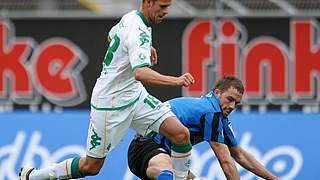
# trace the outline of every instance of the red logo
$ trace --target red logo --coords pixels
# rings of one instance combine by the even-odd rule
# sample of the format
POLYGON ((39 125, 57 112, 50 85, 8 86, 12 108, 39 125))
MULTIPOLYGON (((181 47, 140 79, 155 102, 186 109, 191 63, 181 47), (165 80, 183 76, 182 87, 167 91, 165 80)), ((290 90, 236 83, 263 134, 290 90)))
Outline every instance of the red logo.
POLYGON ((214 82, 225 75, 234 75, 241 78, 245 84, 246 90, 245 102, 253 104, 267 103, 271 102, 276 104, 285 102, 296 103, 314 103, 319 102, 320 98, 319 94, 320 90, 320 48, 319 33, 317 21, 309 19, 303 20, 291 20, 290 33, 290 41, 289 46, 275 37, 267 36, 260 36, 247 42, 247 32, 244 26, 234 19, 224 19, 215 23, 210 20, 196 20, 189 24, 184 33, 183 44, 183 71, 192 73, 196 79, 196 85, 187 88, 184 92, 184 95, 200 95, 213 88, 214 82))
POLYGON ((76 105, 82 102, 86 99, 86 93, 80 72, 87 63, 85 55, 78 47, 68 40, 63 38, 51 38, 37 45, 32 38, 20 38, 15 37, 15 30, 13 25, 7 21, 0 21, 0 97, 3 103, 10 103, 14 102, 20 104, 40 103, 42 95, 52 103, 61 106, 71 106, 76 105))

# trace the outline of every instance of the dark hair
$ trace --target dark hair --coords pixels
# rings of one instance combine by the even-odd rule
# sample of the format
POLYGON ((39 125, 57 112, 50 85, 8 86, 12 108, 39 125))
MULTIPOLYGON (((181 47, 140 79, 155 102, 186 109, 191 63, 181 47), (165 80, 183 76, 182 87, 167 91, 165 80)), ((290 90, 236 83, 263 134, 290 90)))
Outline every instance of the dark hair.
POLYGON ((244 87, 242 81, 236 77, 232 76, 225 76, 220 80, 219 80, 215 87, 214 88, 214 89, 218 89, 222 91, 223 92, 227 91, 230 87, 232 87, 234 88, 242 94, 244 93, 244 87))

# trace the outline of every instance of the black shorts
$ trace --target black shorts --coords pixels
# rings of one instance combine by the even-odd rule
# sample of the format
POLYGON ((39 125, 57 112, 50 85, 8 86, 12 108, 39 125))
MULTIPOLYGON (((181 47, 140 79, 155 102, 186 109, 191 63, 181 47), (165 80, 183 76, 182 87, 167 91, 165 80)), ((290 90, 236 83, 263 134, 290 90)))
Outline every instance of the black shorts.
POLYGON ((139 138, 135 138, 130 144, 127 155, 128 157, 128 162, 129 168, 133 174, 134 174, 138 177, 143 180, 151 180, 147 177, 146 172, 148 165, 150 159, 155 156, 161 153, 163 153, 170 154, 162 148, 162 145, 160 145, 152 141, 152 139, 139 138))

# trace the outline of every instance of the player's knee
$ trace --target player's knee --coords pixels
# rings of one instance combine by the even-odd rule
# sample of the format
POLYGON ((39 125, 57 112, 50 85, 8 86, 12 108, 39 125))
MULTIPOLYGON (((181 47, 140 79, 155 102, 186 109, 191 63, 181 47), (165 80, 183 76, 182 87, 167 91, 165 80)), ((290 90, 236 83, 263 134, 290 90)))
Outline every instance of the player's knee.
POLYGON ((174 144, 187 144, 189 143, 190 135, 188 129, 185 127, 181 127, 183 128, 180 128, 175 137, 175 141, 174 144))

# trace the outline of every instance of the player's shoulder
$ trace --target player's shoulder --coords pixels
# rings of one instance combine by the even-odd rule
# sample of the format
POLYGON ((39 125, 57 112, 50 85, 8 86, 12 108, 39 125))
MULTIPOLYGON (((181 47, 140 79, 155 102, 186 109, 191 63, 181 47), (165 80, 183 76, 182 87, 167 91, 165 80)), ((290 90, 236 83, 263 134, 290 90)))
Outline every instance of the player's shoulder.
POLYGON ((199 108, 205 108, 206 106, 207 105, 203 102, 202 102, 201 98, 191 97, 178 97, 180 98, 176 98, 169 100, 170 105, 176 107, 183 107, 184 109, 189 108, 194 108, 192 109, 199 108))
POLYGON ((125 24, 138 26, 142 28, 147 28, 149 25, 145 17, 141 11, 137 10, 133 10, 129 12, 122 16, 121 21, 123 21, 125 24))
POLYGON ((137 23, 139 23, 139 20, 136 14, 136 10, 131 10, 133 11, 128 12, 122 16, 119 22, 114 26, 113 26, 109 32, 109 35, 113 33, 111 32, 116 32, 117 34, 121 36, 122 35, 126 36, 126 34, 132 30, 132 26, 137 26, 137 23))
POLYGON ((199 98, 191 97, 179 97, 169 100, 169 102, 179 102, 194 101, 199 100, 199 98))
POLYGON ((127 13, 123 15, 121 19, 123 20, 130 19, 134 18, 136 16, 135 13, 136 10, 131 10, 133 11, 127 12, 127 13))

